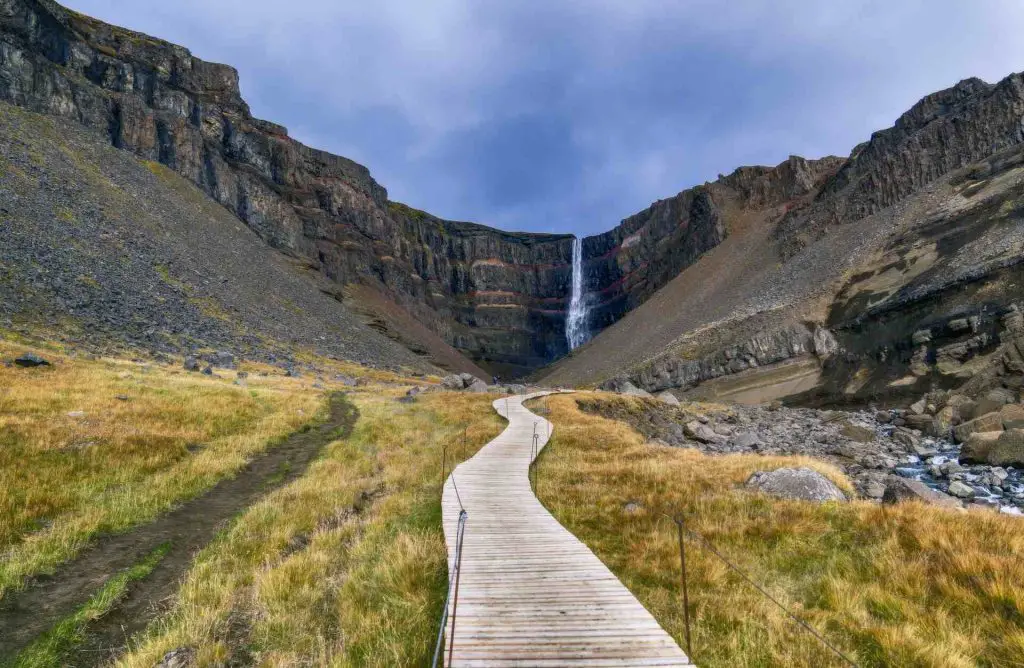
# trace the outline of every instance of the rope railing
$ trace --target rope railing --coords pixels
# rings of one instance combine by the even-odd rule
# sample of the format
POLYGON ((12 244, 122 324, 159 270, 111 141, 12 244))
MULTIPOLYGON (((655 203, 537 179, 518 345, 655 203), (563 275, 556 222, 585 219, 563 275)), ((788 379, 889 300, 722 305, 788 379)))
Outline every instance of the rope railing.
MULTIPOLYGON (((450 474, 446 476, 447 470, 447 453, 448 449, 446 440, 442 449, 441 482, 441 496, 443 504, 444 485, 450 478, 453 490, 460 508, 456 531, 456 547, 453 562, 453 571, 449 576, 449 584, 439 626, 438 634, 432 661, 432 668, 437 668, 444 665, 442 654, 447 631, 447 635, 449 643, 447 665, 451 665, 453 650, 461 569, 462 551, 468 513, 464 507, 458 487, 453 466, 450 474), (449 610, 451 610, 451 628, 448 632, 449 610)), ((468 429, 463 431, 463 452, 467 443, 468 429)))
POLYGON ((433 655, 432 668, 437 668, 444 665, 442 654, 449 618, 449 609, 451 609, 451 629, 448 633, 449 644, 447 664, 450 668, 452 659, 457 612, 458 593, 461 570, 462 549, 466 522, 468 514, 464 507, 460 512, 457 527, 456 548, 454 560, 454 578, 450 576, 448 589, 440 622, 438 634, 433 655))
POLYGON ((823 635, 807 622, 788 609, 785 605, 773 596, 761 585, 719 551, 711 542, 698 532, 686 527, 682 515, 670 516, 662 512, 662 515, 676 524, 678 531, 678 539, 680 554, 681 584, 687 654, 692 657, 687 579, 686 555, 684 535, 689 536, 776 606, 802 629, 809 633, 844 662, 849 665, 858 668, 858 664, 827 640, 823 635))

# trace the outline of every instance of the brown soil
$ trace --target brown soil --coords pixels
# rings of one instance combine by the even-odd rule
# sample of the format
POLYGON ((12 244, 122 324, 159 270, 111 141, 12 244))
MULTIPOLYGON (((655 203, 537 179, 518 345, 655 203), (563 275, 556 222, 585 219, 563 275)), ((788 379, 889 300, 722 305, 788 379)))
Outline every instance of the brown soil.
POLYGON ((126 595, 111 612, 95 622, 88 630, 87 651, 79 652, 69 665, 82 666, 104 663, 121 652, 130 636, 141 630, 166 607, 197 552, 207 545, 230 519, 271 491, 301 476, 325 444, 350 434, 358 415, 356 408, 340 393, 331 397, 329 417, 323 424, 291 435, 285 441, 254 458, 235 477, 223 480, 206 493, 182 505, 151 523, 124 534, 105 536, 53 575, 37 577, 27 588, 0 601, 0 664, 12 658, 56 622, 74 612, 112 575, 137 563, 163 544, 169 544, 171 549, 147 577, 131 585, 126 595))

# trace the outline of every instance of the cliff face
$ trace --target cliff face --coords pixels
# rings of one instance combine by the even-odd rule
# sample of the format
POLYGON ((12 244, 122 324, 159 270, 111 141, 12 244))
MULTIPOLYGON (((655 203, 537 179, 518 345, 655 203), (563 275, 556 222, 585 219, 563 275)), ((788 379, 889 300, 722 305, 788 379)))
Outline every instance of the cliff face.
POLYGON ((932 388, 1020 386, 1019 351, 1006 348, 1020 336, 1024 233, 1024 75, 1013 74, 993 85, 973 78, 924 98, 888 127, 854 149, 848 160, 831 162, 830 169, 797 176, 797 161, 768 173, 744 168, 708 187, 724 221, 731 221, 728 201, 749 212, 760 203, 768 207, 757 225, 728 225, 725 240, 597 338, 588 347, 550 369, 545 381, 562 384, 594 383, 622 374, 644 389, 722 397, 747 396, 763 400, 785 395, 807 401, 839 402, 915 398, 932 388), (779 198, 792 198, 773 212, 770 207, 779 198))
POLYGON ((1024 126, 1020 123, 1024 112, 1024 75, 1013 74, 994 85, 975 78, 965 80, 948 89, 928 95, 897 119, 893 127, 874 133, 868 141, 854 148, 849 159, 818 195, 811 206, 791 212, 781 224, 777 235, 787 255, 791 255, 823 235, 834 225, 850 223, 873 214, 902 200, 938 178, 1024 141, 1024 126))
POLYGON ((606 233, 586 238, 583 243, 587 281, 591 304, 590 325, 596 331, 605 328, 642 303, 704 254, 720 244, 734 226, 741 225, 744 218, 772 209, 789 206, 802 198, 815 193, 844 162, 833 156, 814 161, 792 156, 776 167, 742 167, 714 182, 688 189, 671 198, 658 201, 648 208, 626 219, 618 226, 606 233))
POLYGON ((289 137, 284 127, 254 118, 239 92, 238 74, 232 67, 204 62, 183 48, 79 15, 47 0, 0 0, 0 99, 38 112, 69 118, 106 135, 114 146, 174 169, 240 218, 270 245, 301 260, 337 282, 373 284, 454 345, 476 359, 513 372, 534 367, 564 353, 564 310, 570 283, 571 236, 511 234, 476 225, 446 221, 390 201, 366 168, 353 161, 305 146, 289 137))

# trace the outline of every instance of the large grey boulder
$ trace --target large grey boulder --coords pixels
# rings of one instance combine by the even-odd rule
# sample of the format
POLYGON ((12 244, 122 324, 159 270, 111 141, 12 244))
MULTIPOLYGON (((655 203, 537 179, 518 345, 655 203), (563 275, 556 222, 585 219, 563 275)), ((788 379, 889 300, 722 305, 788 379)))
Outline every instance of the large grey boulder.
POLYGON ((921 481, 894 476, 887 482, 882 499, 882 504, 894 504, 904 501, 920 501, 949 508, 962 508, 962 504, 958 499, 929 487, 921 481))
POLYGON ((457 391, 464 389, 464 385, 462 379, 459 375, 450 375, 443 378, 440 383, 443 388, 448 390, 457 391))
POLYGON ((491 389, 486 383, 479 379, 475 379, 466 389, 471 392, 482 393, 486 393, 491 391, 491 389))
MULTIPOLYGON (((455 391, 459 391, 472 388, 476 384, 481 384, 485 387, 487 387, 486 383, 482 380, 468 373, 462 373, 444 377, 441 381, 441 386, 445 389, 455 391)), ((478 389, 473 391, 482 391, 478 389)))
POLYGON ((749 478, 746 484, 748 488, 782 498, 817 502, 836 501, 846 501, 846 496, 834 483, 821 474, 808 468, 782 468, 772 471, 763 471, 755 473, 749 478))

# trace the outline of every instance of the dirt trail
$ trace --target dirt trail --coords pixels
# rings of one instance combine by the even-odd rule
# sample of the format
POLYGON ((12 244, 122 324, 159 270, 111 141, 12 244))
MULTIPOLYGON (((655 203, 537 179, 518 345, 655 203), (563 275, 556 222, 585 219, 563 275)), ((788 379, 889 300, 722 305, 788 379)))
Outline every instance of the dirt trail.
POLYGON ((232 478, 223 480, 206 493, 147 524, 124 534, 103 537, 72 561, 62 566, 56 574, 37 578, 24 590, 0 601, 0 665, 11 659, 41 633, 82 605, 110 576, 137 563, 161 545, 169 543, 171 548, 150 575, 131 585, 126 597, 109 613, 89 627, 88 651, 77 655, 71 665, 94 665, 105 662, 121 651, 132 634, 142 629, 165 608, 196 553, 210 542, 227 521, 271 491, 299 477, 327 443, 349 434, 358 416, 356 408, 340 393, 331 397, 329 417, 325 423, 308 431, 294 433, 281 444, 257 456, 232 478))

